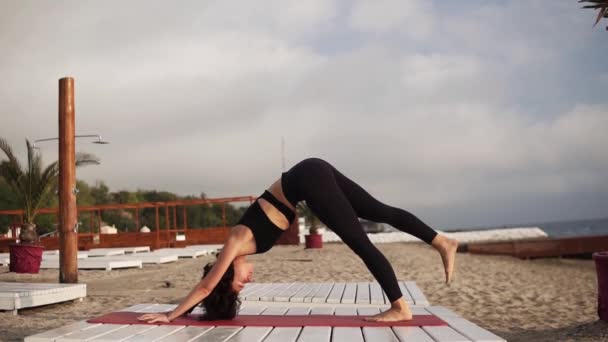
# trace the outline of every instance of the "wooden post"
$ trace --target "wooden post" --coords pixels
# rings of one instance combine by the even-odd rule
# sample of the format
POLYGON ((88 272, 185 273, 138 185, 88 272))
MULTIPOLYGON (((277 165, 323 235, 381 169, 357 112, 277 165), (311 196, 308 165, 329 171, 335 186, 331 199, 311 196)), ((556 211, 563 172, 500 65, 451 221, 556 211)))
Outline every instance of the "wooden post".
POLYGON ((173 208, 173 228, 177 230, 177 218, 176 211, 177 213, 176 205, 174 205, 173 208))
POLYGON ((222 215, 223 227, 226 227, 226 203, 224 202, 222 202, 222 215))
POLYGON ((159 248, 160 244, 160 232, 159 213, 159 209, 158 204, 155 204, 155 214, 156 232, 156 248, 159 248))
POLYGON ((59 82, 59 202, 59 245, 60 249, 59 260, 60 265, 59 278, 59 283, 78 283, 77 252, 77 245, 78 241, 77 232, 77 215, 76 198, 74 193, 75 183, 75 129, 74 84, 73 78, 61 78, 59 82))
POLYGON ((139 218, 139 208, 137 208, 135 209, 136 213, 136 232, 139 232, 139 225, 140 227, 139 218))
POLYGON ((170 227, 170 223, 169 214, 168 205, 165 204, 165 222, 166 234, 165 232, 166 240, 169 241, 170 241, 170 233, 169 231, 170 227))

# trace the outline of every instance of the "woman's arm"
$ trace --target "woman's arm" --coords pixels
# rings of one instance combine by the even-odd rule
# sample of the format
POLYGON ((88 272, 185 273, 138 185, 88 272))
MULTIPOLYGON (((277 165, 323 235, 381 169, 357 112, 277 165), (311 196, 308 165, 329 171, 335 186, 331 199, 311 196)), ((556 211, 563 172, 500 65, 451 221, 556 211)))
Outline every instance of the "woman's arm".
POLYGON ((208 296, 218 283, 234 259, 241 254, 243 245, 247 240, 247 235, 243 234, 241 230, 235 230, 229 237, 222 249, 216 261, 209 272, 190 292, 187 296, 171 313, 153 314, 146 314, 137 318, 140 320, 144 320, 149 323, 160 322, 169 322, 182 315, 201 301, 208 296))

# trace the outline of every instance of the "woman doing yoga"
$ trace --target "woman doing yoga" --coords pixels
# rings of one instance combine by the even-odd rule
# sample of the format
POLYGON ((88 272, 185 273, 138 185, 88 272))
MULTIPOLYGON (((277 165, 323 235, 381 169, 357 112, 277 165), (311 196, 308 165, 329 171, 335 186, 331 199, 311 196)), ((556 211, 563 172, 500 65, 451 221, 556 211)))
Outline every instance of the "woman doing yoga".
POLYGON ((438 251, 444 264, 446 283, 451 283, 458 241, 439 234, 412 214, 404 210, 383 204, 324 160, 310 157, 298 163, 285 173, 248 208, 241 219, 232 229, 216 261, 205 266, 203 277, 187 296, 172 312, 144 314, 138 318, 148 322, 168 322, 190 311, 201 302, 205 310, 205 319, 232 319, 237 314, 239 302, 238 295, 247 283, 253 280, 253 265, 245 261, 245 255, 267 252, 295 218, 295 208, 298 202, 304 201, 323 223, 340 237, 345 244, 359 256, 383 289, 392 305, 387 311, 365 318, 371 321, 395 321, 412 319, 412 314, 401 293, 394 271, 386 258, 371 242, 361 226, 358 218, 387 224, 412 235, 432 246, 438 251))

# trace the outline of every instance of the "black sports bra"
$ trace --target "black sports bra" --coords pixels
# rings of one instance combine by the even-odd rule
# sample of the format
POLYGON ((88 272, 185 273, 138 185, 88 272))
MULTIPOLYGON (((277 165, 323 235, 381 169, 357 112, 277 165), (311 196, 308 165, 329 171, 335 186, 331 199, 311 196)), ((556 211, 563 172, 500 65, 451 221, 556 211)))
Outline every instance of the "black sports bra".
POLYGON ((252 231, 256 245, 256 250, 255 254, 264 253, 270 249, 284 232, 284 230, 274 224, 267 216, 258 203, 258 199, 262 198, 266 200, 286 216, 291 226, 291 224, 295 218, 295 213, 287 206, 279 200, 268 191, 264 191, 264 193, 255 200, 246 211, 237 224, 241 224, 246 226, 252 231))

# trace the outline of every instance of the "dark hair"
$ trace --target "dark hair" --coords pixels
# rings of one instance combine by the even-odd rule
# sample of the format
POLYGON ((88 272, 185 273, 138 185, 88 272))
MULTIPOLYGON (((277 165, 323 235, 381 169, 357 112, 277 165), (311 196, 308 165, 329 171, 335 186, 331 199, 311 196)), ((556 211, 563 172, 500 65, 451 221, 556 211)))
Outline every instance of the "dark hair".
MULTIPOLYGON (((240 299, 238 297, 238 292, 233 289, 232 284, 234 277, 234 266, 232 262, 218 283, 209 295, 202 301, 202 305, 205 310, 204 316, 200 316, 202 320, 209 320, 232 319, 236 316, 241 303, 240 299)), ((204 266, 203 277, 207 275, 213 266, 213 262, 211 262, 204 266)))

